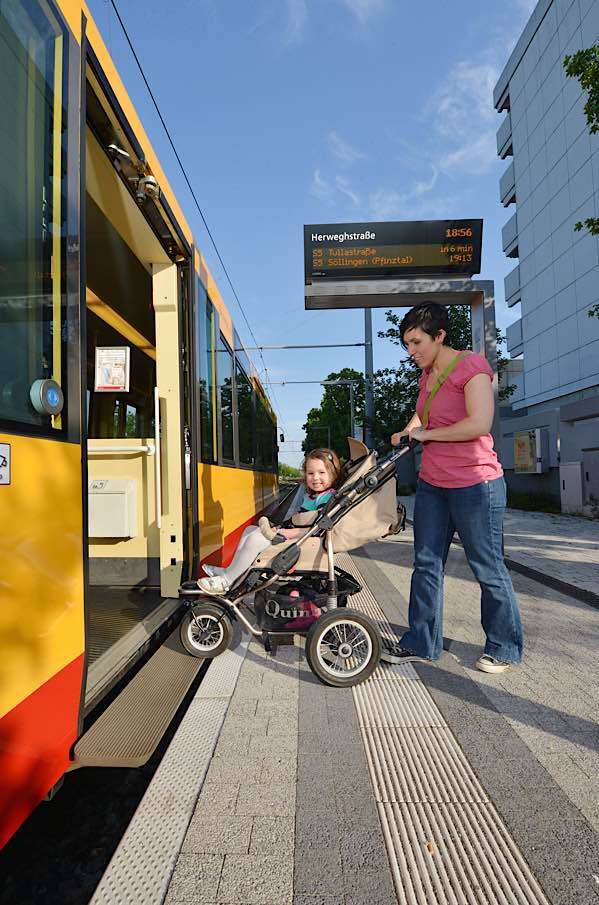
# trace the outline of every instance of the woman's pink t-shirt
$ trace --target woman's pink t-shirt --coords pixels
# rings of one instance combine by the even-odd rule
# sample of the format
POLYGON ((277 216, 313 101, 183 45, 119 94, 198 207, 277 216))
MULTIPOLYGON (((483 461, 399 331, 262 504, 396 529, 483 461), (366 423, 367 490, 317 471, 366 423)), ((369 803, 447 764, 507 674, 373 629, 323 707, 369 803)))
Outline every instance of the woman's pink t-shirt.
MULTIPOLYGON (((465 441, 429 441, 424 443, 419 477, 434 486, 450 488, 466 487, 497 478, 504 474, 493 447, 493 439, 490 433, 476 439, 465 441)), ((466 418, 467 414, 464 389, 469 380, 476 375, 482 373, 493 379, 493 371, 484 357, 471 352, 457 364, 430 404, 427 429, 450 426, 466 418)), ((429 394, 425 386, 431 371, 424 370, 419 382, 420 390, 416 406, 417 413, 421 418, 425 402, 429 394)))

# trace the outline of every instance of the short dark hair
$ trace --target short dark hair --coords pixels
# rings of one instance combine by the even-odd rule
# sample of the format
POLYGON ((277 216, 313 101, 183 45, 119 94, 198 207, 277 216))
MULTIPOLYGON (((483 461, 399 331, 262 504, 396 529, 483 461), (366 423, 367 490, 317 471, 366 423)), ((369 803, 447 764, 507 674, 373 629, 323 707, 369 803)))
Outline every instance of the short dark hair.
POLYGON ((449 332, 448 313, 446 307, 434 302, 426 301, 420 303, 411 309, 402 319, 399 328, 401 345, 406 348, 404 337, 409 330, 419 328, 434 339, 441 329, 446 333, 444 344, 449 344, 449 332))

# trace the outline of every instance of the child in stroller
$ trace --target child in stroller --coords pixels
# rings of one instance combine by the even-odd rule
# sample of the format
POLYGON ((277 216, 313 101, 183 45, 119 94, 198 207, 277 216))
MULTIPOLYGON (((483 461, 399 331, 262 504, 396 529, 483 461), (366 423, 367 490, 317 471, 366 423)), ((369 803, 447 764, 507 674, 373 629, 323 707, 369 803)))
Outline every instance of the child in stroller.
POLYGON ((238 643, 242 627, 274 654, 278 643, 288 643, 290 632, 304 637, 306 658, 314 674, 327 685, 347 687, 363 681, 376 669, 382 654, 382 640, 378 625, 367 613, 347 607, 347 599, 361 590, 360 582, 336 563, 336 555, 401 530, 406 511, 397 507, 395 469, 397 460, 409 451, 407 446, 380 460, 360 442, 350 438, 350 457, 341 470, 336 492, 322 508, 301 515, 314 520, 297 538, 275 537, 238 576, 225 594, 207 597, 195 581, 184 582, 179 592, 191 605, 180 626, 181 643, 187 652, 198 658, 214 658, 238 643))
POLYGON ((296 539, 305 534, 319 513, 335 493, 334 486, 341 472, 341 465, 335 452, 327 448, 317 448, 307 454, 302 467, 304 483, 304 492, 297 510, 282 526, 272 526, 266 517, 260 518, 258 526, 249 526, 244 530, 232 561, 226 569, 208 565, 202 566, 208 577, 198 579, 198 587, 207 594, 220 595, 225 594, 240 575, 245 572, 258 555, 274 542, 296 539))

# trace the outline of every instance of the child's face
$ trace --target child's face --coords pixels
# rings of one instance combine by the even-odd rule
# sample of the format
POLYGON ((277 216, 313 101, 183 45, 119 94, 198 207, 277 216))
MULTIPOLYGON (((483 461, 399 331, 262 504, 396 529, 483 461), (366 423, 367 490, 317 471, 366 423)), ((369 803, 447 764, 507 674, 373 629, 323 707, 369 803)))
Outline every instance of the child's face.
POLYGON ((328 471, 323 461, 319 459, 310 459, 306 462, 305 471, 305 478, 308 489, 317 492, 321 492, 329 488, 332 482, 328 471))

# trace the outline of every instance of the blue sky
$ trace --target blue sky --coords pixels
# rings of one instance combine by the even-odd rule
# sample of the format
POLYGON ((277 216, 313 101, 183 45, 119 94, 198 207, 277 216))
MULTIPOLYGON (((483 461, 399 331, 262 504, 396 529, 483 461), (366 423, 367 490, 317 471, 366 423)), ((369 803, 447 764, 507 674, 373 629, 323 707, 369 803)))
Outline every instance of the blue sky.
MULTIPOLYGON (((533 0, 485 0, 463 5, 434 0, 413 3, 402 0, 185 0, 171 5, 155 0, 116 0, 259 344, 353 342, 363 339, 363 312, 305 312, 303 300, 303 223, 474 217, 484 217, 482 278, 495 279, 498 323, 504 329, 515 317, 503 300, 503 277, 516 264, 501 252, 501 228, 513 211, 500 207, 497 182, 507 163, 497 159, 495 135, 501 122, 492 105, 492 89, 534 5, 533 0)), ((108 46, 246 344, 253 345, 108 1, 91 0, 89 6, 108 46)), ((270 381, 320 379, 346 365, 363 369, 363 349, 264 352, 270 381)), ((318 403, 323 390, 318 385, 274 386, 274 401, 287 441, 300 441, 307 410, 318 403)), ((374 368, 394 366, 401 351, 386 340, 374 339, 374 368)), ((301 456, 289 443, 280 450, 281 459, 296 464, 301 456)), ((384 328, 384 312, 373 311, 374 330, 384 328)), ((260 372, 264 366, 257 353, 251 353, 260 372)))

